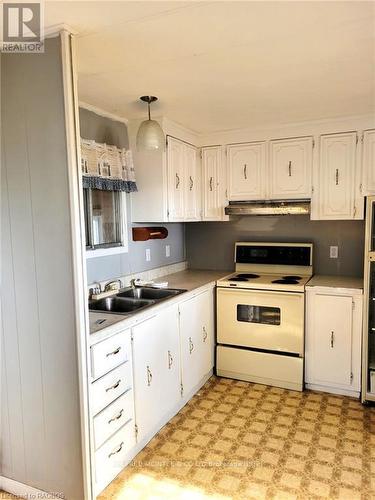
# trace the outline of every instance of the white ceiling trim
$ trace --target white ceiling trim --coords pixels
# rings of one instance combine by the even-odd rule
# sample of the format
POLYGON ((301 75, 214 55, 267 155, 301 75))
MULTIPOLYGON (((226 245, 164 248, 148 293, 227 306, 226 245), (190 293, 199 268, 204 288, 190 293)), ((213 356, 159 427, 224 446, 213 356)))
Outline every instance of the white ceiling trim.
POLYGON ((98 115, 107 118, 112 119, 110 120, 121 122, 127 125, 129 121, 128 119, 122 116, 103 110, 103 109, 93 105, 80 100, 79 103, 79 107, 93 112, 98 115))

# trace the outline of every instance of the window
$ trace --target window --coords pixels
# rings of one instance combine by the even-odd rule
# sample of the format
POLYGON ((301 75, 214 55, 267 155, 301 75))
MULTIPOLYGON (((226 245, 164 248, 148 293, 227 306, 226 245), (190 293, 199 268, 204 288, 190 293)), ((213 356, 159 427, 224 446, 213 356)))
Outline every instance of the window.
POLYGON ((244 322, 256 323, 274 325, 280 325, 281 319, 281 313, 280 308, 268 307, 264 306, 246 305, 237 305, 237 321, 244 322))
POLYGON ((116 253, 124 251, 126 231, 125 230, 125 194, 121 192, 92 189, 84 189, 84 205, 85 219, 86 241, 86 247, 88 251, 94 251, 93 256, 98 255, 97 249, 113 249, 117 248, 119 252, 101 252, 101 256, 107 253, 116 253))

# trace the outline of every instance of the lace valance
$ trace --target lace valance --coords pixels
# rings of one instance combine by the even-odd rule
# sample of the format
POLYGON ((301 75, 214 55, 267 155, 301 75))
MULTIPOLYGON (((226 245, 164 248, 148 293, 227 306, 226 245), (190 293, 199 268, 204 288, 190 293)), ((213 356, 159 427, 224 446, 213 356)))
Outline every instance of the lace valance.
POLYGON ((92 140, 81 139, 81 164, 83 180, 83 187, 104 190, 133 192, 137 190, 132 154, 131 150, 121 149, 117 148, 116 146, 98 143, 92 140))

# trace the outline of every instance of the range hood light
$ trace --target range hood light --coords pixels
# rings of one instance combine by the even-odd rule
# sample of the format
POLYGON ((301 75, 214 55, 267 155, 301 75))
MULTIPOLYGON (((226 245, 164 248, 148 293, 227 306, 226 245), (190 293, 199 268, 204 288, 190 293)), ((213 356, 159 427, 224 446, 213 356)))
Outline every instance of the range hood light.
POLYGON ((290 200, 286 201, 282 200, 276 201, 269 201, 264 202, 260 201, 248 201, 230 202, 228 206, 225 209, 225 215, 254 215, 261 216, 284 215, 304 215, 310 213, 310 200, 290 200))

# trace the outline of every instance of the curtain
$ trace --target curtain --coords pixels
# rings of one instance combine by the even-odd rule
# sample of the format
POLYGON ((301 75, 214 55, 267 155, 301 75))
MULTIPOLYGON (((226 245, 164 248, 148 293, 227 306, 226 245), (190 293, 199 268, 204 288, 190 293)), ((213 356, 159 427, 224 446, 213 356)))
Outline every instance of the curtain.
POLYGON ((120 149, 115 146, 111 145, 97 143, 92 140, 81 139, 81 164, 83 180, 83 188, 89 188, 103 190, 131 192, 137 191, 134 166, 131 150, 120 149))

